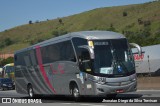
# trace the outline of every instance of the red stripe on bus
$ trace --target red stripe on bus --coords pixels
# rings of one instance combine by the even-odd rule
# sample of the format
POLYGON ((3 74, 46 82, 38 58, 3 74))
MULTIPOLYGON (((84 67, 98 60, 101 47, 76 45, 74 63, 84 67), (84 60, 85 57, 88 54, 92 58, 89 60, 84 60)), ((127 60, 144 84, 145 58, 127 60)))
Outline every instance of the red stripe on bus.
POLYGON ((56 93, 55 89, 53 88, 48 78, 42 63, 42 57, 40 49, 40 46, 36 46, 36 53, 38 61, 38 64, 40 68, 41 73, 43 76, 43 77, 45 80, 47 84, 54 93, 56 93))

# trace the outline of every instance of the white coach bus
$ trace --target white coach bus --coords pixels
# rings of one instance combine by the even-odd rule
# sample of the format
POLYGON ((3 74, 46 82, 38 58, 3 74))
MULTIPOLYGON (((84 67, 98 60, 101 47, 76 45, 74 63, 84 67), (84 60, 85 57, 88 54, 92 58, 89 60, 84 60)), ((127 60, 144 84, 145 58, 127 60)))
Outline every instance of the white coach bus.
MULTIPOLYGON (((47 40, 29 47, 22 50, 16 51, 14 55, 15 63, 15 76, 16 90, 18 93, 27 94, 31 97, 33 97, 38 94, 68 95, 72 95, 76 100, 83 96, 102 96, 104 97, 110 94, 115 95, 119 93, 127 92, 136 91, 137 87, 137 82, 135 70, 135 64, 133 56, 127 40, 123 35, 118 33, 107 31, 82 31, 80 32, 75 32, 47 40)), ((137 45, 132 43, 132 45, 136 46, 141 54, 141 48, 137 45)))

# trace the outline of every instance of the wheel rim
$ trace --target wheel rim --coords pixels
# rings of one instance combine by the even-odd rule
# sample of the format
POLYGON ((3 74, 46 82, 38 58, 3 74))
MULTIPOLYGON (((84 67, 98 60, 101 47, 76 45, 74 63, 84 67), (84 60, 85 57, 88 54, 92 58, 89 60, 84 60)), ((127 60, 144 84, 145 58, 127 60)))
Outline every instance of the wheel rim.
POLYGON ((33 97, 33 91, 31 87, 29 90, 29 96, 32 97, 33 97))
POLYGON ((75 97, 79 97, 79 90, 76 88, 74 88, 73 93, 74 98, 75 97))

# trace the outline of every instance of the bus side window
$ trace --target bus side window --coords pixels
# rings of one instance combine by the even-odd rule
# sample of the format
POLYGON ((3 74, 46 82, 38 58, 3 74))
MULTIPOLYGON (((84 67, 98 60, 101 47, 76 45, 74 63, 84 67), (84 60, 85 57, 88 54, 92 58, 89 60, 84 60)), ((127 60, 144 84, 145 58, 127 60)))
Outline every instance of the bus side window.
POLYGON ((60 58, 61 56, 60 60, 65 61, 69 61, 76 62, 75 54, 74 53, 73 48, 70 41, 67 41, 59 43, 59 47, 58 45, 60 53, 60 58))
POLYGON ((88 51, 86 50, 81 52, 81 56, 82 62, 85 61, 89 61, 90 60, 90 56, 88 51))
POLYGON ((91 63, 92 64, 89 53, 90 52, 86 49, 81 48, 80 50, 79 48, 80 53, 79 58, 79 66, 81 70, 81 71, 90 72, 91 72, 92 67, 91 63))

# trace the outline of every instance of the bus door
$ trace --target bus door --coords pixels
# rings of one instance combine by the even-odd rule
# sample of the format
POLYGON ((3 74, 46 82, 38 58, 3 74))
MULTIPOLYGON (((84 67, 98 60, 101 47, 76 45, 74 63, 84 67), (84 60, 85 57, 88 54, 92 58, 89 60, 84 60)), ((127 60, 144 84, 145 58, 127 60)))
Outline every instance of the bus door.
POLYGON ((93 70, 92 65, 93 67, 92 62, 91 58, 90 60, 90 55, 88 50, 83 48, 80 48, 80 52, 79 56, 78 60, 79 58, 79 62, 80 72, 81 70, 80 75, 80 79, 82 83, 83 88, 84 88, 86 96, 87 95, 92 95, 94 92, 94 85, 93 81, 89 80, 94 78, 91 77, 93 77, 92 72, 93 74, 93 70))

